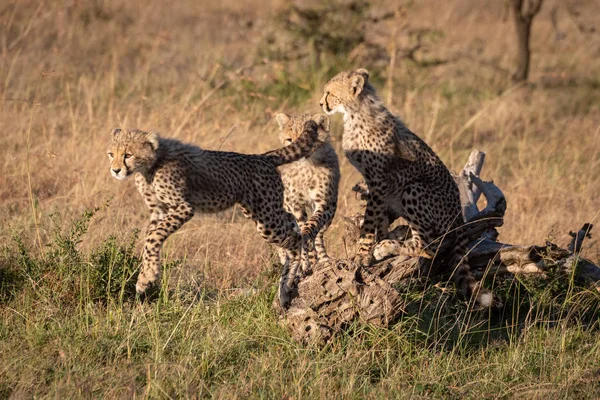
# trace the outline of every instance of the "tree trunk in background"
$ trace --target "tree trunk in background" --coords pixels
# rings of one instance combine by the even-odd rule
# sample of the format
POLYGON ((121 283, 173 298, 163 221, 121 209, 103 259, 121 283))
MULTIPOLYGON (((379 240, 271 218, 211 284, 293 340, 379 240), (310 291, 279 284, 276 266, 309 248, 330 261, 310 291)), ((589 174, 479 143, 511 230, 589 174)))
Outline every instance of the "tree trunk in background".
POLYGON ((518 43, 518 65, 513 77, 513 81, 518 82, 528 80, 530 59, 530 41, 531 25, 534 17, 540 10, 543 0, 510 0, 512 6, 518 43))
POLYGON ((518 63, 517 68, 513 76, 513 81, 518 82, 527 80, 529 73, 530 53, 530 49, 529 45, 531 26, 530 22, 527 22, 518 15, 515 14, 515 20, 518 43, 518 63))

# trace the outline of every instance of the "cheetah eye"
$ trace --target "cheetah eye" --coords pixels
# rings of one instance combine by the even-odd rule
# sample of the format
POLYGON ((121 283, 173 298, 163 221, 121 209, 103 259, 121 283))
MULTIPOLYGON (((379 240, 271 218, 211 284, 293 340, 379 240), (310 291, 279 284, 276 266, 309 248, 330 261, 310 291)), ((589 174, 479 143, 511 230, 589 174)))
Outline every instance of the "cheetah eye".
POLYGON ((114 154, 112 152, 108 152, 107 154, 110 158, 114 158, 114 154))
POLYGON ((290 138, 286 138, 285 141, 285 143, 289 144, 292 143, 293 140, 290 138))
POLYGON ((126 153, 124 156, 125 159, 128 159, 132 157, 133 155, 130 153, 126 153))

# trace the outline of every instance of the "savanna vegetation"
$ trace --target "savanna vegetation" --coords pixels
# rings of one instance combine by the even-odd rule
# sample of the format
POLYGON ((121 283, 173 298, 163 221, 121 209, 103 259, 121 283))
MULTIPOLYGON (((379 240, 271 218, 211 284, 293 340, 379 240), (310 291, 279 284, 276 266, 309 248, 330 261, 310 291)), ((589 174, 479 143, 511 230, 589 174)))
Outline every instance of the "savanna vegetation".
MULTIPOLYGON (((500 238, 505 243, 544 244, 547 239, 566 248, 568 232, 597 221, 600 205, 600 40, 596 0, 546 0, 532 25, 529 81, 512 83, 518 43, 504 2, 461 0, 452 2, 329 0, 324 2, 246 1, 62 1, 6 0, 0 6, 0 397, 287 398, 420 398, 600 398, 600 294, 553 270, 546 278, 518 278, 487 281, 504 300, 504 309, 491 313, 470 311, 464 301, 442 286, 419 284, 404 289, 407 313, 388 330, 357 323, 325 346, 294 343, 271 309, 280 267, 275 254, 237 210, 196 217, 168 240, 162 254, 165 268, 160 295, 152 301, 140 302, 133 294, 147 212, 132 181, 118 182, 109 176, 106 149, 112 127, 137 127, 198 144, 204 148, 252 153, 278 148, 276 112, 316 114, 323 84, 340 69, 366 67, 384 102, 433 148, 451 169, 459 170, 474 147, 488 153, 483 176, 501 187, 509 204, 500 238)), ((361 208, 350 188, 361 178, 343 156, 341 116, 333 116, 331 140, 340 158, 342 176, 338 214, 326 237, 330 254, 342 258, 355 252, 342 217, 355 214, 361 208)), ((598 240, 585 240, 581 255, 597 263, 600 259, 598 240)))

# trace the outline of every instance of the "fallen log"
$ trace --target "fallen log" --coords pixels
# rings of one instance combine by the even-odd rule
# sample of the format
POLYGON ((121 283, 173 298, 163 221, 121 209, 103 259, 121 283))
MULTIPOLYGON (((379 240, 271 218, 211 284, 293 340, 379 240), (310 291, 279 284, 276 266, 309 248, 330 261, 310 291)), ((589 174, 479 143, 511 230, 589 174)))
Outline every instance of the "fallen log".
POLYGON ((321 265, 312 274, 300 280, 298 287, 298 296, 294 298, 282 321, 287 326, 295 340, 302 342, 326 342, 337 332, 341 331, 357 320, 377 326, 386 327, 402 314, 404 300, 394 286, 419 274, 422 264, 418 258, 396 257, 396 258, 370 268, 360 267, 348 260, 338 260, 326 265, 321 265))
MULTIPOLYGON (((403 314, 404 300, 397 289, 408 284, 412 278, 423 276, 440 279, 435 271, 441 270, 452 241, 441 240, 435 257, 409 257, 397 254, 380 252, 381 260, 370 267, 360 267, 348 260, 336 260, 332 263, 316 265, 311 275, 300 278, 298 285, 298 294, 292 301, 289 309, 283 315, 282 322, 290 331, 295 339, 302 342, 311 341, 326 342, 336 333, 345 329, 356 320, 379 326, 387 327, 403 314)), ((504 193, 491 181, 484 181, 479 177, 486 155, 476 150, 471 154, 464 168, 455 178, 460 191, 463 215, 470 242, 468 257, 473 274, 480 279, 487 276, 502 275, 535 275, 544 277, 551 268, 558 268, 600 291, 600 268, 591 262, 580 257, 580 252, 585 239, 590 238, 591 224, 586 224, 576 233, 570 233, 573 238, 567 250, 549 242, 542 246, 520 246, 498 242, 498 228, 503 225, 507 205, 504 193), (480 211, 476 204, 483 194, 487 206, 480 211)), ((406 225, 400 225, 388 233, 387 239, 400 242, 410 237, 410 231, 406 225)), ((349 229, 349 235, 356 239, 362 223, 362 214, 346 219, 349 229)), ((358 183, 353 189, 361 201, 369 197, 368 189, 364 183, 358 183)), ((396 219, 392 212, 388 211, 390 220, 396 219)))

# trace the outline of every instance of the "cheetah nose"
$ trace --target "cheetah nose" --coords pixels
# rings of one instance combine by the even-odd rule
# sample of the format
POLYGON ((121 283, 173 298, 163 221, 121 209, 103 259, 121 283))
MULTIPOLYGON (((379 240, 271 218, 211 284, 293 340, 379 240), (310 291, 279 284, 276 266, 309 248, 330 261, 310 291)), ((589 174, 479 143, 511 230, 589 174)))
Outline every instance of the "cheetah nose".
POLYGON ((112 169, 112 171, 116 174, 117 174, 122 170, 119 168, 117 169, 112 169))

